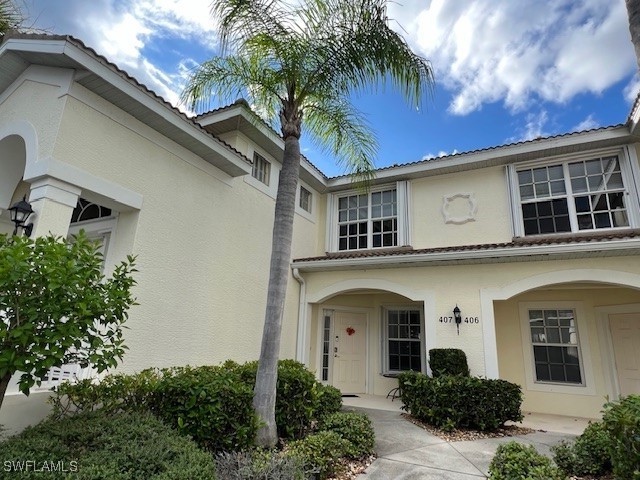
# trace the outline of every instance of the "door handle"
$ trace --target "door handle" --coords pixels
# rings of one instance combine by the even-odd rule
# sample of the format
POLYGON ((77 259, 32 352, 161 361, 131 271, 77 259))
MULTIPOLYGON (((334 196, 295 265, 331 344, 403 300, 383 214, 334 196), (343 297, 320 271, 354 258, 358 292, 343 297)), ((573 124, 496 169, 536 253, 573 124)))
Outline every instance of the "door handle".
POLYGON ((338 348, 336 347, 334 347, 334 357, 338 357, 338 348))

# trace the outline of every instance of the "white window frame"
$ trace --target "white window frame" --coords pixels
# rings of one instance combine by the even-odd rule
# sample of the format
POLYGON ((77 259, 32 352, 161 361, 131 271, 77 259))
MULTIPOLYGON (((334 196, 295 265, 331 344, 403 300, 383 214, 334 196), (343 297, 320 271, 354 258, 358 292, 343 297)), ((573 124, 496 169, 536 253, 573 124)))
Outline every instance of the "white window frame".
MULTIPOLYGON (((640 224, 640 205, 638 201, 638 190, 636 178, 640 178, 634 147, 626 147, 611 149, 603 149, 566 156, 559 156, 538 160, 508 165, 507 173, 510 190, 511 212, 515 237, 522 237, 555 236, 560 235, 583 234, 617 231, 632 228, 637 228, 640 224), (618 157, 624 188, 625 206, 629 221, 629 226, 620 227, 598 228, 587 230, 579 230, 578 221, 573 199, 577 194, 573 194, 571 187, 571 182, 568 172, 568 163, 582 160, 584 161, 614 155, 618 157), (571 227, 571 231, 563 232, 525 235, 519 184, 518 177, 518 171, 527 169, 553 165, 562 165, 564 174, 568 213, 571 227)), ((547 199, 559 198, 551 196, 547 199)), ((589 195, 590 191, 583 194, 589 195)))
POLYGON ((381 308, 381 339, 382 343, 381 348, 381 370, 384 375, 396 375, 405 371, 401 370, 391 370, 389 366, 389 347, 388 324, 388 312, 392 310, 418 311, 420 315, 420 339, 419 337, 421 360, 421 373, 426 373, 425 322, 424 310, 421 306, 415 305, 404 304, 402 305, 383 305, 381 308))
POLYGON ((596 395, 592 364, 587 320, 583 303, 579 301, 539 301, 535 302, 519 302, 519 313, 521 325, 521 336, 526 385, 527 390, 544 392, 586 395, 596 395), (574 310, 577 333, 579 358, 582 383, 578 384, 538 381, 535 375, 535 361, 529 321, 529 310, 570 310, 574 310))
POLYGON ((299 189, 298 198, 298 206, 304 211, 310 214, 314 211, 313 206, 313 199, 314 195, 309 189, 302 185, 300 185, 298 191, 299 189), (305 192, 309 195, 307 196, 308 201, 307 208, 303 205, 303 192, 305 192))
POLYGON ((371 222, 370 210, 371 206, 370 197, 372 193, 383 191, 395 188, 396 192, 397 245, 393 246, 372 247, 372 229, 368 228, 367 234, 368 238, 368 245, 366 249, 343 250, 339 250, 339 244, 338 237, 339 233, 338 222, 339 217, 338 214, 339 198, 354 195, 360 195, 364 193, 354 189, 337 192, 327 195, 327 223, 325 245, 328 252, 353 252, 367 250, 390 249, 410 245, 411 241, 410 210, 410 198, 411 194, 409 181, 399 181, 394 184, 386 184, 373 187, 366 192, 369 196, 369 200, 368 204, 369 212, 367 221, 371 222))
POLYGON ((271 163, 265 156, 258 152, 254 150, 253 155, 253 162, 251 175, 258 181, 268 187, 270 185, 271 167, 272 167, 271 163), (261 164, 264 166, 261 170, 259 167, 261 164))

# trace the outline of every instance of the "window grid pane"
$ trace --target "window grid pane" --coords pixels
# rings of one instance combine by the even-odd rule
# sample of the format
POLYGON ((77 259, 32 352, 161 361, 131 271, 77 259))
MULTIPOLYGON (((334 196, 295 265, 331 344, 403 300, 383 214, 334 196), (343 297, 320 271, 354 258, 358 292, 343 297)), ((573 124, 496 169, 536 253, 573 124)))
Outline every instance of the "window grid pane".
POLYGON ((331 315, 324 315, 323 336, 323 342, 322 365, 322 381, 328 381, 329 375, 329 367, 330 333, 331 315))
POLYGON ((574 228, 578 231, 627 227, 631 226, 625 202, 625 190, 619 157, 615 155, 610 156, 524 169, 517 172, 523 224, 525 235, 549 234, 572 231, 569 209, 567 204, 568 200, 574 202, 576 215, 574 228), (565 186, 565 171, 569 178, 565 186))
POLYGON ((254 152, 252 172, 252 176, 258 180, 266 185, 269 185, 270 167, 270 163, 262 156, 256 152, 254 152))
POLYGON ((393 371, 422 370, 422 349, 420 335, 421 327, 420 314, 420 310, 389 310, 386 312, 388 340, 388 362, 389 370, 393 371))
POLYGON ((338 250, 354 250, 398 246, 397 193, 395 189, 390 189, 361 195, 349 195, 338 199, 338 250))
POLYGON ((301 186, 300 189, 300 199, 299 206, 304 210, 310 213, 311 213, 311 201, 312 195, 310 191, 301 186))
POLYGON ((578 384, 583 383, 580 368, 579 349, 574 310, 562 309, 546 309, 544 310, 529 310, 529 321, 535 368, 535 379, 539 382, 545 382, 578 384))

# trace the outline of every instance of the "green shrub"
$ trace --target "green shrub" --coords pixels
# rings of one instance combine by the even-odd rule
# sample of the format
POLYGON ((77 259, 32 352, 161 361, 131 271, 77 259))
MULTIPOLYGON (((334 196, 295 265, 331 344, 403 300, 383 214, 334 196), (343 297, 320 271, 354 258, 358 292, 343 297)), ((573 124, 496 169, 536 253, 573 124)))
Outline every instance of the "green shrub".
POLYGON ((146 369, 136 374, 130 375, 117 374, 108 375, 99 382, 87 379, 73 383, 65 382, 54 389, 54 395, 48 400, 52 405, 52 414, 56 419, 67 414, 78 413, 100 409, 110 412, 126 411, 131 412, 150 411, 151 396, 161 379, 161 373, 155 369, 146 369))
POLYGON ((195 368, 185 367, 164 371, 164 375, 154 390, 151 403, 152 411, 168 424, 176 428, 182 433, 189 435, 202 447, 211 451, 232 451, 244 449, 253 445, 258 423, 252 404, 253 389, 241 381, 236 371, 220 367, 201 367, 195 368))
POLYGON ((514 441, 512 441, 499 446, 491 462, 489 469, 490 478, 493 480, 558 480, 564 479, 562 473, 554 466, 548 458, 543 455, 539 454, 533 446, 524 445, 514 441))
POLYGON ((239 452, 223 452, 215 456, 216 472, 218 478, 226 480, 254 480, 258 479, 271 480, 306 480, 314 477, 311 473, 305 471, 304 463, 299 457, 288 455, 276 451, 250 450, 239 452))
MULTIPOLYGON (((282 438, 291 439, 302 438, 310 429, 316 407, 316 381, 313 373, 308 370, 303 364, 293 360, 280 360, 278 364, 278 377, 277 381, 275 414, 278 434, 282 438)), ((257 361, 238 366, 237 371, 241 378, 253 391, 257 369, 257 361)))
POLYGON ((375 441, 375 434, 370 420, 366 414, 357 412, 337 412, 326 417, 320 424, 321 431, 329 431, 338 433, 341 437, 348 441, 349 445, 345 452, 347 457, 355 459, 372 454, 375 441))
POLYGON ((618 478, 632 480, 640 480, 640 395, 630 395, 615 402, 605 404, 603 422, 611 440, 610 449, 614 475, 618 478))
POLYGON ((399 377, 401 397, 404 404, 403 408, 416 418, 429 424, 445 430, 451 430, 455 428, 465 428, 483 430, 495 430, 508 421, 519 421, 523 418, 520 408, 522 401, 522 393, 518 385, 502 380, 492 380, 473 377, 453 376, 442 376, 434 378, 415 372, 404 372, 399 377))
POLYGON ((48 420, 34 427, 29 427, 20 434, 0 443, 0 479, 57 479, 62 477, 61 468, 65 469, 70 478, 88 480, 110 479, 117 480, 176 479, 174 480, 215 479, 214 461, 209 454, 199 449, 193 441, 180 435, 151 415, 135 413, 106 414, 102 412, 89 412, 58 420, 48 420), (20 474, 9 470, 28 460, 41 470, 46 461, 48 465, 54 464, 57 471, 45 472, 24 471, 20 474))
POLYGON ((323 431, 309 435, 303 439, 291 442, 288 447, 287 454, 300 459, 306 467, 318 474, 322 480, 341 471, 342 464, 340 459, 344 457, 350 445, 348 441, 342 438, 340 434, 330 431, 323 431))
POLYGON ((562 442, 552 448, 555 462, 562 471, 569 475, 586 476, 597 476, 610 472, 612 467, 611 463, 610 448, 611 440, 602 422, 590 423, 583 433, 572 443, 562 442))
POLYGON ((316 384, 316 394, 314 414, 313 415, 315 419, 320 420, 327 416, 340 411, 342 407, 342 395, 339 389, 329 385, 325 385, 318 382, 316 384))
POLYGON ((431 369, 433 377, 436 377, 444 375, 452 375, 469 376, 470 372, 468 367, 466 355, 463 350, 450 348, 440 348, 438 349, 431 349, 429 352, 429 365, 431 369))

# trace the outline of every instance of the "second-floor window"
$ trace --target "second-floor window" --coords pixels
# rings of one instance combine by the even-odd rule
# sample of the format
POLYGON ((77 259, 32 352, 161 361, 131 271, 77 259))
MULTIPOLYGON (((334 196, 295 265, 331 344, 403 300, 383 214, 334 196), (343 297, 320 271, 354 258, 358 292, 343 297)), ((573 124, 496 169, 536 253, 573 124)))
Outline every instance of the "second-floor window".
POLYGON ((518 168, 516 172, 520 207, 520 215, 523 235, 551 234, 555 233, 589 231, 629 227, 630 221, 628 199, 619 155, 608 155, 585 159, 546 164, 529 168, 518 168))
POLYGON ((252 176, 261 182, 268 186, 269 185, 270 169, 271 164, 266 160, 263 156, 256 152, 254 152, 252 174, 252 176))
POLYGON ((312 196, 311 192, 302 186, 300 186, 299 205, 302 209, 310 213, 312 209, 312 196))
POLYGON ((361 194, 355 194, 344 196, 338 198, 338 251, 398 246, 398 219, 397 196, 396 187, 383 190, 361 194))

